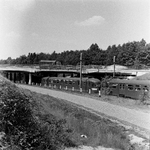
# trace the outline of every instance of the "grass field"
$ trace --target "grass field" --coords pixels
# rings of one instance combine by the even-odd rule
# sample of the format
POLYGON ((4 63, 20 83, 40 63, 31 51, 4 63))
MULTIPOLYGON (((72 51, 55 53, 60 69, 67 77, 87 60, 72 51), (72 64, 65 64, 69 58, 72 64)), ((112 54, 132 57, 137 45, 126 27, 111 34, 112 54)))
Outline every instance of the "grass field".
POLYGON ((95 115, 77 107, 65 101, 54 98, 47 95, 44 95, 31 92, 27 90, 26 89, 26 94, 30 97, 32 97, 32 101, 34 105, 35 115, 37 116, 40 114, 50 114, 54 115, 57 119, 65 119, 66 121, 66 127, 70 129, 72 133, 71 136, 72 140, 77 144, 75 145, 81 145, 98 146, 100 145, 105 147, 109 147, 127 150, 131 148, 131 146, 125 132, 125 130, 123 127, 119 126, 116 124, 107 119, 101 118, 95 115))

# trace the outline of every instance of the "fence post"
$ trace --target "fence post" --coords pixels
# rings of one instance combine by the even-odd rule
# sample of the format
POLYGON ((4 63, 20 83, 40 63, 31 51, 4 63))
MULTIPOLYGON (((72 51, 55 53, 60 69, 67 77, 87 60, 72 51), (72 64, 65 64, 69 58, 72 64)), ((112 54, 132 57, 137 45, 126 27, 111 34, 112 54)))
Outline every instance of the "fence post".
POLYGON ((91 89, 89 89, 89 94, 91 94, 91 89))
POLYGON ((74 87, 72 87, 72 91, 74 91, 74 87))

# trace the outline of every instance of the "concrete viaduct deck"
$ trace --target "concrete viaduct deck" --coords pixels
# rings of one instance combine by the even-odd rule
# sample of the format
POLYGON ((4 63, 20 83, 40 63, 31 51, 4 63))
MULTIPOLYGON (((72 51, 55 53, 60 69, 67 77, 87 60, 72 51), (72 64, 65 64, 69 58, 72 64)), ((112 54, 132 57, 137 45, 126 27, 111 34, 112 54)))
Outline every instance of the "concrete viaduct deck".
POLYGON ((3 75, 4 76, 8 79, 14 82, 24 83, 29 84, 40 84, 41 80, 42 77, 49 76, 69 76, 73 77, 75 76, 79 76, 80 72, 77 70, 66 70, 50 69, 52 70, 44 69, 33 68, 25 67, 16 67, 13 66, 9 67, 0 67, 0 71, 3 75))
MULTIPOLYGON (((40 84, 43 77, 50 76, 61 76, 65 77, 68 76, 75 77, 79 77, 80 75, 80 70, 73 70, 65 69, 67 70, 57 69, 43 69, 27 67, 22 67, 10 66, 6 67, 0 66, 0 70, 5 77, 10 80, 14 82, 20 83, 31 84, 40 84)), ((83 70, 82 72, 83 76, 90 76, 101 79, 103 77, 108 76, 112 76, 114 71, 113 70, 97 69, 90 69, 86 70, 83 70)), ((118 76, 121 75, 128 76, 132 74, 137 74, 137 70, 119 70, 121 71, 117 71, 114 73, 118 76)), ((141 73, 149 72, 149 70, 142 70, 141 73)))

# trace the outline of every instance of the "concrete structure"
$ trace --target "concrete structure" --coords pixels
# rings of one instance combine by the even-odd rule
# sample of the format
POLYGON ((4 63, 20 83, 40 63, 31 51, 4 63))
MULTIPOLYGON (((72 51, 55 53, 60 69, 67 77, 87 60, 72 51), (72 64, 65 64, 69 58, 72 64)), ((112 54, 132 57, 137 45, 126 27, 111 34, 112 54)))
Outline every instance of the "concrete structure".
MULTIPOLYGON (((72 70, 64 69, 44 69, 34 68, 22 66, 23 67, 9 66, 0 66, 0 70, 5 77, 14 82, 18 82, 28 84, 40 84, 42 78, 47 76, 54 77, 58 77, 56 76, 63 77, 79 77, 80 75, 80 70, 76 70, 70 69, 72 70)), ((113 70, 99 69, 84 69, 82 72, 83 77, 89 76, 94 77, 100 79, 106 76, 113 76, 113 70)), ((139 74, 143 74, 149 72, 150 72, 150 70, 131 70, 123 69, 125 70, 120 70, 116 72, 115 73, 116 76, 136 76, 139 74)))
POLYGON ((54 77, 56 76, 69 77, 67 76, 74 77, 78 77, 79 75, 79 71, 75 70, 66 70, 50 69, 52 70, 48 69, 42 69, 26 67, 7 66, 9 67, 3 66, 5 67, 1 66, 0 65, 0 70, 5 77, 14 82, 20 83, 31 84, 40 84, 42 78, 48 76, 54 77))

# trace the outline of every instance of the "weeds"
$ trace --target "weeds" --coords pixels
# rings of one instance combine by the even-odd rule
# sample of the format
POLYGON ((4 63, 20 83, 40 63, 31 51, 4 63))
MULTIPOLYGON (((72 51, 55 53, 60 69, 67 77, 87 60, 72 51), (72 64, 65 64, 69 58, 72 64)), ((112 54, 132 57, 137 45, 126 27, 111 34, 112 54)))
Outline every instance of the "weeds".
MULTIPOLYGON (((48 113, 48 114, 52 112, 53 115, 57 117, 57 116, 60 117, 59 112, 61 112, 61 118, 64 118, 66 121, 67 128, 72 130, 72 134, 71 138, 73 142, 77 145, 83 145, 98 146, 100 145, 105 147, 109 147, 116 148, 124 150, 129 150, 131 147, 129 141, 124 132, 124 128, 119 126, 116 124, 107 119, 103 118, 101 118, 85 110, 78 108, 70 103, 65 101, 56 99, 49 96, 37 94, 38 95, 40 99, 35 98, 36 103, 41 103, 42 100, 43 105, 37 109, 41 110, 45 110, 45 105, 46 107, 46 112, 44 113, 48 113), (81 135, 86 135, 87 137, 88 138, 81 137, 81 135)), ((36 93, 35 96, 36 98, 36 93)))
POLYGON ((150 103, 150 92, 148 91, 146 92, 143 90, 139 97, 141 103, 145 105, 149 105, 150 103))
POLYGON ((4 132, 5 134, 3 141, 1 142, 1 146, 5 141, 7 144, 7 150, 35 150, 33 149, 42 150, 55 150, 62 149, 65 147, 71 146, 75 146, 75 145, 70 139, 70 135, 69 131, 66 127, 66 121, 63 119, 58 120, 52 115, 39 114, 39 116, 35 116, 35 113, 33 113, 37 111, 32 109, 38 107, 32 103, 32 97, 26 95, 28 94, 23 91, 19 89, 13 84, 9 82, 5 82, 1 84, 0 97, 0 132, 4 132))

